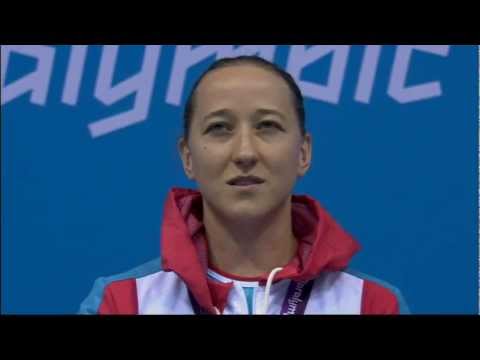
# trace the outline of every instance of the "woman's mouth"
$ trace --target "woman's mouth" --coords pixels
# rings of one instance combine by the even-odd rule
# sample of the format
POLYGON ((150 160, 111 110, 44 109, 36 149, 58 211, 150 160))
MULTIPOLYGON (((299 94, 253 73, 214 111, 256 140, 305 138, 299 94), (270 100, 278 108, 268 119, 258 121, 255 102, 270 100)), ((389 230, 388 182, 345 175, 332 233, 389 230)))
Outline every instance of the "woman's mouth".
POLYGON ((254 176, 249 175, 251 176, 238 176, 228 181, 227 182, 228 185, 241 187, 245 187, 254 185, 258 185, 264 183, 265 181, 264 179, 254 176))

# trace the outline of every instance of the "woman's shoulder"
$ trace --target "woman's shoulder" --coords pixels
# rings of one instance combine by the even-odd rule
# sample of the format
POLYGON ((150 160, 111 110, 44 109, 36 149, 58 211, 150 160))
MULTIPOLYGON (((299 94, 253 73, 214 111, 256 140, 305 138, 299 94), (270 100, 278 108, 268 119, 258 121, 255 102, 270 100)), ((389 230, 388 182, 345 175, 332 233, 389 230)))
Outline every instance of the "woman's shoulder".
POLYGON ((356 270, 351 269, 347 269, 342 272, 361 281, 362 281, 362 293, 361 314, 410 314, 410 311, 406 302, 400 290, 396 287, 386 281, 380 279, 356 270))
POLYGON ((95 281, 89 294, 81 304, 79 314, 92 314, 117 312, 118 307, 127 308, 132 308, 131 312, 136 312, 136 280, 153 275, 162 271, 160 258, 156 258, 127 271, 113 275, 99 278, 95 281), (122 299, 124 303, 118 303, 118 299, 122 299))

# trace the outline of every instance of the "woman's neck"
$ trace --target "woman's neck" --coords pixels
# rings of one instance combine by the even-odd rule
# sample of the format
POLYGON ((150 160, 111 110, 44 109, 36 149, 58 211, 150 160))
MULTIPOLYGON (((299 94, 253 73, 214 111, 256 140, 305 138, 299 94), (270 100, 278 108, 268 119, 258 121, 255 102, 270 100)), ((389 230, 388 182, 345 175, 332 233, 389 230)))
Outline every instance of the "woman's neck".
POLYGON ((209 262, 217 268, 231 274, 247 277, 255 277, 270 272, 273 268, 287 265, 295 255, 297 250, 297 242, 293 234, 291 216, 291 204, 289 200, 284 206, 260 219, 252 219, 241 221, 237 219, 231 221, 218 217, 209 207, 204 204, 203 219, 208 240, 209 262))

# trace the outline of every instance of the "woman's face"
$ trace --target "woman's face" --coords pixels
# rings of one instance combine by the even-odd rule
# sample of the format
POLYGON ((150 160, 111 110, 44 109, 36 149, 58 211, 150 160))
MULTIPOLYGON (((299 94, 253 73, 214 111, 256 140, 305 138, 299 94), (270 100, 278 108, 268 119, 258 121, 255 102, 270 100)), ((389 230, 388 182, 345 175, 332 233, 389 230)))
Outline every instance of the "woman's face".
POLYGON ((283 79, 270 71, 248 64, 243 64, 218 69, 208 74, 202 81, 197 89, 191 123, 189 140, 182 139, 179 146, 185 171, 188 177, 195 180, 202 195, 206 206, 219 215, 235 220, 263 217, 287 204, 292 190, 298 176, 304 175, 310 166, 311 154, 310 135, 302 136, 296 115, 291 92, 283 79))

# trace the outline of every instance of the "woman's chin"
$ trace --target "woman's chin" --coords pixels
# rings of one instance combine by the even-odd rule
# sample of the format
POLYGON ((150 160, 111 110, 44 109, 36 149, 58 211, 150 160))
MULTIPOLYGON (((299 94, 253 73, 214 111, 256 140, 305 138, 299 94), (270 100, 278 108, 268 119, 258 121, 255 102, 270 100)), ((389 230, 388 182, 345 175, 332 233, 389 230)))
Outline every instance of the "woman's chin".
POLYGON ((268 204, 253 200, 251 201, 244 201, 237 201, 233 203, 227 205, 224 210, 224 215, 234 221, 243 221, 247 222, 262 219, 270 213, 272 206, 268 206, 268 204))

